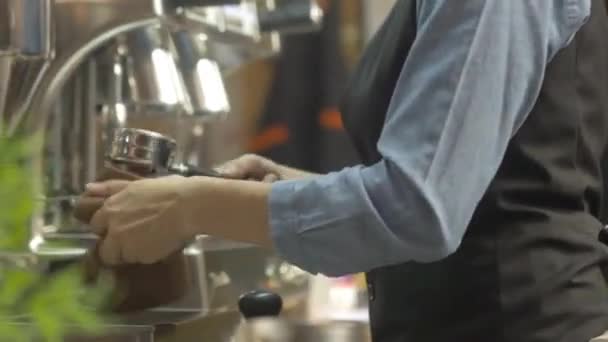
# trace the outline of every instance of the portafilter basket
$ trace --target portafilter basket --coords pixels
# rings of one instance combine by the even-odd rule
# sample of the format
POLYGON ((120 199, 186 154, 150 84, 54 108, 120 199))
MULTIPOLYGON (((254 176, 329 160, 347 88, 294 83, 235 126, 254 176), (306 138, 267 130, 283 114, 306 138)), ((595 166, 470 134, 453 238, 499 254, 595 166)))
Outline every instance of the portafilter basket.
POLYGON ((168 170, 174 162, 176 150, 177 146, 175 140, 159 133, 142 129, 128 128, 118 128, 114 133, 107 158, 113 163, 124 164, 142 169, 149 173, 168 170))

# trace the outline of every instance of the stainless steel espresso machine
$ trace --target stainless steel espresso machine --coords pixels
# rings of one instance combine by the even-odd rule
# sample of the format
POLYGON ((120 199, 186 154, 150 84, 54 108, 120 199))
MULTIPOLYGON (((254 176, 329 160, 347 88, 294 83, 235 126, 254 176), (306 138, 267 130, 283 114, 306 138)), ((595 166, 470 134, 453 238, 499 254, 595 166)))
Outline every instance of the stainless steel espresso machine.
MULTIPOLYGON (((175 139, 177 148, 174 162, 180 167, 206 167, 195 142, 203 135, 208 124, 234 114, 230 106, 239 98, 227 91, 224 79, 247 62, 280 54, 280 35, 316 30, 321 23, 323 12, 315 0, 0 0, 0 131, 3 136, 43 134, 45 144, 31 159, 41 179, 36 200, 38 209, 32 219, 29 252, 40 269, 77 261, 85 255, 96 239, 72 215, 73 202, 87 184, 99 176, 114 132, 121 128, 139 128, 158 131, 175 139)), ((136 325, 171 324, 190 321, 235 309, 237 295, 262 285, 273 286, 287 298, 297 298, 305 287, 306 275, 270 254, 254 247, 202 236, 184 251, 192 277, 190 291, 177 301, 132 314, 125 320, 136 325)))

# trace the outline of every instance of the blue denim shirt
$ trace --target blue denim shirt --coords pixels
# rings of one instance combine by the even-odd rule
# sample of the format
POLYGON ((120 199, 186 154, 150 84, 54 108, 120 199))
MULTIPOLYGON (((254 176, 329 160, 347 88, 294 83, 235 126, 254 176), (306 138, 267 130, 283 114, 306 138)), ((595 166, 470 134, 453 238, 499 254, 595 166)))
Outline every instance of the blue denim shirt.
POLYGON ((498 169, 510 139, 528 116, 539 94, 547 63, 565 46, 590 15, 591 0, 417 0, 418 33, 394 91, 378 146, 383 159, 370 167, 358 166, 310 179, 277 182, 273 185, 269 201, 271 230, 276 249, 283 258, 309 272, 337 276, 410 261, 429 262, 445 258, 458 248, 475 209, 498 169))

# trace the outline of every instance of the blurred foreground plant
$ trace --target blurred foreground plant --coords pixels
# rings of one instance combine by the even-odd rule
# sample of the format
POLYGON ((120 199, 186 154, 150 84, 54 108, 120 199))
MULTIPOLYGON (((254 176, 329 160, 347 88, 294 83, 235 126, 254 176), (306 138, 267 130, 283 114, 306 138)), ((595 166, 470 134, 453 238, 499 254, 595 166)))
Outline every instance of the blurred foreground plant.
POLYGON ((104 291, 100 289, 91 289, 83 286, 81 274, 78 269, 71 268, 48 275, 23 266, 26 261, 30 221, 35 202, 34 189, 38 181, 28 160, 38 143, 32 140, 22 141, 0 137, 0 341, 30 341, 35 340, 59 342, 69 333, 76 331, 80 333, 93 333, 98 331, 101 325, 101 320, 95 309, 104 297, 104 291), (27 325, 16 324, 25 322, 27 325))

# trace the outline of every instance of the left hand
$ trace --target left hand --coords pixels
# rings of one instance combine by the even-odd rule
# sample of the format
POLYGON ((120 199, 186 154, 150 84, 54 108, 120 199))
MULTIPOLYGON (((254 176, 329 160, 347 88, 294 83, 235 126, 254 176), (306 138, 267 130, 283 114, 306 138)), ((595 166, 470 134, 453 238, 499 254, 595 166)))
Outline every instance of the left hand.
POLYGON ((146 264, 155 263, 181 248, 193 237, 188 232, 188 215, 186 207, 187 200, 188 179, 178 176, 171 176, 161 178, 140 180, 132 182, 124 181, 112 181, 88 185, 87 194, 92 196, 107 197, 102 208, 97 211, 91 220, 90 224, 94 232, 102 237, 99 253, 103 262, 112 265, 123 263, 142 263, 146 264))

